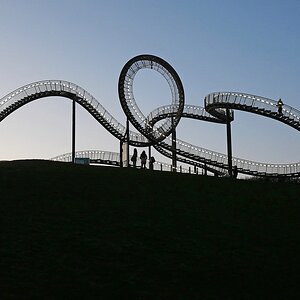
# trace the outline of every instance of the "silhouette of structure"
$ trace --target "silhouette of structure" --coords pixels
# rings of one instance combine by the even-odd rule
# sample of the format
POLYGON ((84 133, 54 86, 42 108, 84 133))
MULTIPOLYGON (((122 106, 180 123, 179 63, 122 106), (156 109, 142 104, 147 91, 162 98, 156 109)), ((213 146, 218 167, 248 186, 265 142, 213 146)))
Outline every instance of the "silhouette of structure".
MULTIPOLYGON (((236 166, 239 173, 260 176, 283 177, 291 177, 300 176, 300 162, 285 164, 274 164, 250 161, 232 156, 231 141, 231 123, 234 119, 232 110, 240 110, 256 114, 277 120, 295 129, 300 132, 300 112, 296 109, 284 104, 280 114, 276 101, 263 97, 237 92, 219 92, 208 94, 204 99, 204 107, 184 104, 184 89, 178 74, 169 64, 160 58, 152 55, 138 55, 127 62, 120 73, 118 89, 120 101, 127 118, 126 126, 120 123, 89 93, 78 85, 67 81, 57 80, 48 80, 31 83, 20 88, 0 99, 0 121, 2 121, 17 109, 35 100, 46 97, 57 96, 68 98, 73 101, 72 157, 70 161, 74 161, 76 156, 75 150, 75 102, 83 107, 105 128, 120 141, 120 153, 124 142, 125 146, 146 147, 152 146, 159 152, 172 160, 172 171, 179 171, 175 163, 182 162, 200 168, 218 175, 230 174, 232 177, 232 165, 236 166), (145 68, 151 69, 160 73, 168 82, 172 95, 172 104, 165 106, 159 107, 151 112, 148 116, 144 116, 135 101, 133 91, 133 80, 138 71, 145 68), (176 134, 176 127, 182 118, 189 118, 227 125, 227 155, 206 149, 177 139, 176 134), (129 131, 129 122, 136 128, 138 132, 129 131)), ((120 155, 119 166, 124 165, 120 155)), ((129 162, 129 150, 127 152, 127 162, 129 162)))

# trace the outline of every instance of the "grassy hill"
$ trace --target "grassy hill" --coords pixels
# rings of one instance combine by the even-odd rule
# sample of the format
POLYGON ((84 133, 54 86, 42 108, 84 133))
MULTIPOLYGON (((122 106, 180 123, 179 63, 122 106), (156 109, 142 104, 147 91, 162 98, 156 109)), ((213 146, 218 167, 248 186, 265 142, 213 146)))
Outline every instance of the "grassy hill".
POLYGON ((300 185, 289 183, 256 182, 219 178, 120 168, 83 166, 43 161, 0 162, 1 256, 0 299, 298 299, 300 295, 299 282, 300 242, 299 232, 300 200, 300 185))

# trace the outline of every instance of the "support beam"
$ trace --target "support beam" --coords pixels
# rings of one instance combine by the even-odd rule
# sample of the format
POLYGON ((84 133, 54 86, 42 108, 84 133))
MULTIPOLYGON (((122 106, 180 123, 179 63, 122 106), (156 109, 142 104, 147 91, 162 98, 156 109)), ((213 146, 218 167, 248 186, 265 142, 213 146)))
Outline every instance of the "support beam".
POLYGON ((120 140, 120 167, 123 167, 123 142, 124 141, 120 140))
POLYGON ((150 162, 151 155, 152 157, 151 152, 151 146, 149 146, 148 149, 148 156, 150 162))
POLYGON ((74 99, 73 98, 72 109, 72 162, 74 165, 75 161, 75 141, 76 143, 75 139, 76 131, 75 133, 76 125, 76 103, 74 99))
MULTIPOLYGON (((172 171, 175 172, 176 172, 177 167, 176 150, 176 128, 174 127, 172 131, 172 171)), ((173 127, 173 123, 174 121, 172 117, 172 119, 172 125, 173 127)))
POLYGON ((228 173, 231 178, 232 176, 232 149, 231 132, 231 124, 230 115, 230 111, 227 107, 226 109, 226 119, 227 137, 227 146, 228 164, 228 173))
POLYGON ((129 120, 127 117, 126 124, 126 140, 127 142, 126 147, 126 151, 127 167, 130 167, 129 152, 129 144, 130 140, 129 131, 129 120))

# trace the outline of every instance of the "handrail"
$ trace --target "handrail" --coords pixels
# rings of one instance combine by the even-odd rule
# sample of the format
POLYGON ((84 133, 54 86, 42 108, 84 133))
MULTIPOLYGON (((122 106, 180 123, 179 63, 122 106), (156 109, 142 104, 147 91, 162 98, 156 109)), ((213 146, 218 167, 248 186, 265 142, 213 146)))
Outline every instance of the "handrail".
MULTIPOLYGON (((154 145, 164 155, 170 151, 172 146, 172 141, 170 136, 171 129, 177 125, 181 117, 220 123, 225 123, 225 110, 229 109, 233 118, 233 109, 242 110, 275 119, 295 129, 300 131, 300 111, 288 105, 283 105, 282 113, 278 113, 276 101, 264 97, 236 92, 217 92, 207 95, 204 99, 205 108, 184 104, 184 94, 182 84, 175 70, 164 61, 159 58, 148 55, 143 55, 134 58, 127 63, 120 74, 119 91, 121 102, 125 113, 140 132, 129 131, 129 144, 139 147, 154 145), (172 95, 172 105, 160 107, 150 113, 147 117, 142 114, 134 100, 132 92, 132 83, 137 71, 144 67, 156 70, 166 79, 170 87, 172 95), (160 127, 156 127, 156 122, 166 119, 160 127), (171 122, 172 117, 175 121, 171 122)), ((64 80, 43 80, 29 84, 17 89, 0 99, 0 121, 24 105, 40 98, 54 96, 65 97, 74 100, 82 106, 103 126, 112 134, 121 141, 126 141, 126 128, 111 115, 93 96, 80 86, 64 80)), ((213 170, 228 169, 228 159, 227 155, 201 147, 176 139, 176 155, 183 161, 187 161, 192 164, 210 166, 213 170)), ((233 157, 232 162, 238 169, 240 173, 264 176, 300 176, 300 163, 274 164, 259 162, 233 157)))
MULTIPOLYGON (((75 152, 75 158, 87 158, 90 160, 90 164, 116 165, 120 165, 120 153, 116 152, 107 151, 99 150, 82 150, 75 152)), ((153 167, 154 170, 165 171, 172 171, 172 165, 164 162, 159 161, 155 161, 153 167)), ((53 161, 66 162, 72 162, 72 153, 65 153, 49 159, 53 161)), ((194 169, 188 169, 184 167, 180 166, 176 168, 177 172, 195 174, 200 174, 194 169)), ((141 164, 139 156, 137 158, 137 165, 138 169, 141 164)), ((132 155, 129 156, 131 161, 132 155)))

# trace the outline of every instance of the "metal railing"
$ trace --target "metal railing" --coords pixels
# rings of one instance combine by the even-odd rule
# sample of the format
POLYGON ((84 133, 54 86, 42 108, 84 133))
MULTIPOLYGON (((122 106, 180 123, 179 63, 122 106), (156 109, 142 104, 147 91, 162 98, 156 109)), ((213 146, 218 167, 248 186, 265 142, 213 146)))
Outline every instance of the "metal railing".
MULTIPOLYGON (((77 151, 75 154, 75 159, 77 158, 81 159, 88 158, 91 164, 115 165, 120 165, 120 153, 108 151, 94 150, 84 150, 82 151, 77 151)), ((165 162, 155 161, 153 165, 153 170, 164 171, 172 171, 172 165, 165 162)), ((64 162, 72 162, 72 153, 64 153, 66 154, 59 155, 50 159, 50 160, 64 162)), ((178 166, 176 169, 177 172, 183 173, 196 174, 200 174, 197 168, 186 168, 182 166, 178 166)), ((136 167, 140 169, 141 163, 140 158, 137 158, 136 167)), ((132 155, 129 156, 131 162, 132 155)), ((149 168, 149 159, 148 161, 148 170, 149 168)))
POLYGON ((267 117, 270 113, 277 114, 278 118, 286 117, 295 122, 300 123, 300 111, 286 104, 283 104, 282 111, 281 115, 278 112, 277 101, 268 98, 244 93, 232 92, 218 92, 216 93, 212 93, 206 96, 204 100, 206 108, 210 111, 219 105, 229 104, 230 107, 234 109, 238 109, 237 108, 246 110, 248 108, 255 112, 255 110, 260 110, 265 113, 267 117))
MULTIPOLYGON (((45 80, 26 85, 12 92, 0 99, 0 119, 2 120, 16 109, 32 101, 43 97, 56 96, 61 96, 74 99, 84 107, 110 132, 120 140, 124 139, 126 128, 119 122, 89 93, 78 85, 67 81, 59 80, 45 80)), ((205 108, 210 112, 216 109, 220 109, 219 113, 224 113, 224 107, 249 111, 256 113, 258 111, 262 114, 268 117, 273 117, 292 126, 300 131, 300 111, 284 103, 281 116, 277 111, 277 102, 268 98, 251 95, 243 93, 229 92, 220 92, 210 94, 205 97, 205 108)), ((276 164, 257 162, 239 158, 233 157, 233 165, 236 166, 241 173, 256 175, 283 176, 300 176, 300 163, 276 164)), ((213 167, 226 169, 228 161, 227 155, 190 144, 178 139, 176 141, 176 149, 177 155, 183 157, 209 165, 213 167)), ((210 118, 211 121, 222 122, 200 107, 189 105, 184 105, 182 116, 198 119, 210 118)), ((176 105, 172 105, 158 108, 152 112, 149 120, 157 118, 161 115, 175 114, 176 109, 176 105)), ((142 134, 130 131, 130 143, 139 146, 149 145, 149 139, 142 134)), ((172 147, 172 139, 169 137, 158 143, 158 146, 168 150, 172 147)))

